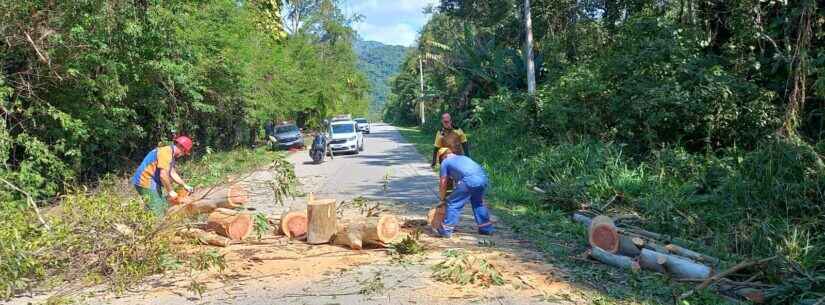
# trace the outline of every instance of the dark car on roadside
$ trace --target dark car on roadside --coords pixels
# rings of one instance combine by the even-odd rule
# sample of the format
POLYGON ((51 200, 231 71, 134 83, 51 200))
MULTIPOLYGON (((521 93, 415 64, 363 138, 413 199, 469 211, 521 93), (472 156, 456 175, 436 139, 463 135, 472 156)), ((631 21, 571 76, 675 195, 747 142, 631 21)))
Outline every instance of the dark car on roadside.
POLYGON ((303 135, 300 130, 296 125, 291 123, 282 124, 275 126, 274 137, 277 142, 277 145, 279 148, 286 149, 293 147, 304 147, 304 139, 303 135))

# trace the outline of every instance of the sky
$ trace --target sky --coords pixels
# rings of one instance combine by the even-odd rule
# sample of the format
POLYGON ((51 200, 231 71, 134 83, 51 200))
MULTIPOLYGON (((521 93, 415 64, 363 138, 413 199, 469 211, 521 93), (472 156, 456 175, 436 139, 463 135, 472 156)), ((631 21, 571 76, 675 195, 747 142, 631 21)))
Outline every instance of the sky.
POLYGON ((355 25, 355 29, 363 39, 376 41, 392 45, 413 46, 419 31, 431 16, 423 14, 423 9, 431 4, 437 4, 440 0, 346 0, 344 10, 349 14, 359 14, 363 16, 363 20, 355 25))

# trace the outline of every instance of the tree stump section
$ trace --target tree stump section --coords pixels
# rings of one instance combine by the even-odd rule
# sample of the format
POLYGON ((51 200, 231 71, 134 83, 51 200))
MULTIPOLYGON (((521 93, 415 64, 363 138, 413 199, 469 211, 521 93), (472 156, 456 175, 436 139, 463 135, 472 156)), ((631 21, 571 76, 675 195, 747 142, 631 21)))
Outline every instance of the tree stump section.
POLYGON ((312 244, 320 244, 329 243, 337 231, 336 204, 335 199, 314 200, 311 195, 307 208, 308 223, 307 236, 307 243, 312 244))
POLYGON ((435 232, 442 227, 446 211, 446 205, 442 204, 432 208, 428 211, 428 223, 435 232))
POLYGON ((617 253, 619 249, 619 243, 620 241, 618 232, 612 219, 606 216, 601 215, 592 219, 589 228, 588 235, 591 246, 600 248, 610 253, 617 253))
POLYGON ((308 224, 308 220, 307 211, 302 211, 295 210, 291 211, 288 211, 282 214, 279 227, 282 234, 283 234, 289 238, 297 238, 304 237, 307 233, 308 224))
POLYGON ((213 231, 222 236, 228 237, 232 240, 243 240, 252 230, 253 224, 251 215, 247 213, 240 213, 233 210, 223 209, 219 208, 214 211, 208 216, 207 223, 207 229, 213 231))
POLYGON ((335 235, 335 239, 333 243, 337 245, 345 245, 354 250, 359 250, 363 248, 363 245, 368 244, 383 247, 390 242, 397 238, 400 233, 401 225, 395 216, 389 215, 381 215, 383 216, 357 219, 339 226, 338 231, 335 235))

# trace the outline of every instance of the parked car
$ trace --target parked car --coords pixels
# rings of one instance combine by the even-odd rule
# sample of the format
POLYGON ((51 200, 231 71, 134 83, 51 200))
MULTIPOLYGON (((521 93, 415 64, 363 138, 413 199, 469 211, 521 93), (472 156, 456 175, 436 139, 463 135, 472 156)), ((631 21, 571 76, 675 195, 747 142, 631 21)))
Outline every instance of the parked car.
POLYGON ((355 121, 349 120, 345 121, 333 121, 330 125, 329 131, 330 147, 333 153, 347 152, 358 153, 364 149, 364 139, 362 133, 358 131, 355 121))
POLYGON ((274 141, 271 138, 270 140, 274 146, 276 143, 279 148, 286 149, 293 147, 304 147, 304 139, 303 135, 300 130, 295 124, 290 123, 286 123, 275 126, 274 141))
POLYGON ((366 118, 357 118, 353 120, 356 122, 357 129, 362 132, 368 134, 370 133, 370 125, 366 118))

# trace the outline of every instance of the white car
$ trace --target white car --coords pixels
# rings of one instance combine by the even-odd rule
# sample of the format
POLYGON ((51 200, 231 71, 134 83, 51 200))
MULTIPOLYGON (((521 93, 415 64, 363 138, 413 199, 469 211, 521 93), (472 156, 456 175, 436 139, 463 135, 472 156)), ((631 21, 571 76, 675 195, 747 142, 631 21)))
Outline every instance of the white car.
POLYGON ((333 153, 349 152, 356 153, 356 154, 363 150, 364 146, 364 139, 362 133, 358 131, 356 122, 351 120, 345 121, 335 121, 330 124, 329 132, 330 146, 333 153))
POLYGON ((370 125, 368 121, 364 118, 357 118, 353 120, 356 122, 357 129, 363 133, 368 134, 370 134, 370 125))

